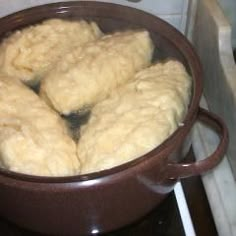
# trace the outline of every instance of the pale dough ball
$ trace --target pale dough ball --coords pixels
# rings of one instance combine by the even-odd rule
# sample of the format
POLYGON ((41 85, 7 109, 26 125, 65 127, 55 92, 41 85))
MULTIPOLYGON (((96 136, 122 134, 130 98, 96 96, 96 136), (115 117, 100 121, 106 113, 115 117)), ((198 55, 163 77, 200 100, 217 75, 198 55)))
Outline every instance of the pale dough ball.
POLYGON ((151 61, 153 50, 153 45, 148 32, 146 31, 129 31, 125 32, 118 32, 114 34, 104 36, 100 39, 87 44, 82 47, 77 47, 77 49, 68 53, 50 72, 42 81, 41 94, 45 101, 61 113, 66 114, 88 107, 92 106, 106 97, 119 86, 127 82, 128 80, 133 78, 135 73, 149 65, 151 61))
POLYGON ((170 61, 166 63, 158 63, 137 73, 134 80, 129 82, 116 91, 108 98, 97 104, 92 111, 89 122, 82 127, 81 132, 81 137, 78 143, 77 152, 81 162, 81 173, 89 173, 111 168, 132 160, 152 150, 169 137, 178 127, 185 117, 190 99, 191 89, 191 79, 182 64, 176 61, 170 61))
POLYGON ((19 30, 10 35, 9 37, 4 40, 0 47, 0 67, 2 71, 8 75, 15 77, 30 84, 35 84, 52 68, 59 59, 63 58, 64 54, 74 48, 74 47, 83 45, 86 43, 94 40, 101 36, 101 32, 95 23, 89 23, 85 21, 71 21, 59 19, 51 19, 42 22, 42 23, 19 30))
POLYGON ((0 165, 5 168, 13 171, 28 174, 42 176, 69 176, 79 174, 80 170, 80 164, 76 154, 76 146, 74 142, 67 132, 67 129, 61 117, 52 110, 33 92, 18 80, 7 76, 0 73, 0 165))

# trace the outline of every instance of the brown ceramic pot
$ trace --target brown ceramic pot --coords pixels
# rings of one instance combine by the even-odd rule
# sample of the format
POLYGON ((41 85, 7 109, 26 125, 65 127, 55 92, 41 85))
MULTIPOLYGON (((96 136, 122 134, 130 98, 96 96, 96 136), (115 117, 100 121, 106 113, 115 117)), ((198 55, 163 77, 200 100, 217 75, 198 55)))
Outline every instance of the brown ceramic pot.
POLYGON ((82 176, 66 177, 57 178, 37 177, 14 173, 0 169, 0 215, 26 228, 44 233, 53 234, 76 235, 95 234, 99 232, 106 232, 116 229, 132 222, 143 216, 159 204, 168 193, 172 191, 177 179, 200 174, 211 169, 219 163, 226 149, 228 138, 226 127, 220 119, 211 113, 199 108, 199 102, 202 91, 202 70, 198 58, 193 49, 184 36, 168 24, 156 17, 141 11, 118 5, 94 2, 68 2, 41 6, 19 12, 0 19, 0 37, 4 37, 9 32, 41 21, 48 18, 87 19, 96 21, 104 32, 108 32, 128 28, 145 28, 150 31, 153 40, 156 46, 155 59, 175 58, 183 62, 193 79, 193 85, 192 98, 188 113, 184 121, 184 126, 180 127, 174 134, 161 145, 149 153, 131 162, 109 170, 82 176), (215 152, 210 156, 200 162, 180 164, 190 147, 189 135, 192 127, 197 119, 211 126, 220 135, 220 143, 215 152))

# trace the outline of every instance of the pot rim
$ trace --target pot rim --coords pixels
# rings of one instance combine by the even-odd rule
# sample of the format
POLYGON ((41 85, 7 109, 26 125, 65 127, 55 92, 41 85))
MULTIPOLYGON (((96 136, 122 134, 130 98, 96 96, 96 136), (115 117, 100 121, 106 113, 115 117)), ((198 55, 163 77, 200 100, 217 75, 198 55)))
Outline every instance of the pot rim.
MULTIPOLYGON (((97 6, 102 8, 107 7, 115 8, 119 11, 124 12, 130 12, 135 15, 142 16, 143 22, 152 21, 152 31, 155 31, 153 26, 158 25, 156 32, 160 34, 178 48, 180 52, 186 60, 188 64, 193 82, 192 91, 192 97, 188 111, 183 122, 183 126, 181 126, 162 143, 154 149, 147 153, 135 159, 128 162, 112 168, 88 174, 69 176, 56 177, 46 176, 37 176, 14 172, 0 167, 0 177, 3 176, 17 180, 22 180, 27 182, 46 183, 68 183, 93 180, 106 177, 123 172, 125 172, 129 169, 134 169, 143 162, 153 158, 157 158, 164 154, 167 156, 173 151, 176 146, 176 143, 181 143, 190 130, 196 118, 197 113, 202 92, 202 80, 203 74, 200 61, 192 45, 188 42, 187 38, 171 25, 158 17, 146 12, 130 7, 112 3, 108 3, 91 1, 82 1, 76 2, 73 1, 69 2, 61 2, 41 5, 16 12, 0 19, 0 24, 12 23, 16 24, 19 22, 24 21, 25 17, 33 14, 37 16, 36 12, 45 11, 45 7, 47 7, 48 12, 53 11, 60 19, 63 14, 69 13, 71 9, 85 7, 91 8, 97 6)), ((125 20, 123 15, 113 17, 125 20)), ((48 18, 52 18, 49 14, 48 18)), ((147 27, 143 26, 146 28, 150 31, 147 27)))

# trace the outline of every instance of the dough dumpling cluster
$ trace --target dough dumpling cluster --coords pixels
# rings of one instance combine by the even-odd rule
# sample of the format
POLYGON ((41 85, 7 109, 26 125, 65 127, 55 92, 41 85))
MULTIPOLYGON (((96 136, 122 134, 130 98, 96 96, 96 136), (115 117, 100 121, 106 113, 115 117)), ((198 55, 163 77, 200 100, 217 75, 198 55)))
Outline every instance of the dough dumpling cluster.
POLYGON ((77 21, 70 21, 59 19, 50 19, 15 32, 3 40, 0 46, 0 167, 22 173, 39 176, 68 176, 91 173, 111 168, 130 161, 143 155, 154 149, 171 135, 182 123, 187 112, 191 96, 191 79, 181 62, 170 60, 162 63, 153 62, 154 45, 148 30, 129 30, 103 34, 95 22, 77 21), (34 93, 27 85, 39 87, 39 95, 34 93), (84 124, 83 119, 87 121, 81 114, 90 114, 88 122, 84 124))
POLYGON ((61 117, 48 107, 37 95, 18 80, 2 74, 0 74, 0 166, 13 171, 28 174, 42 176, 71 176, 79 173, 80 169, 80 165, 76 153, 76 144, 68 134, 67 129, 61 117))
POLYGON ((65 55, 61 61, 49 72, 42 82, 40 94, 44 100, 60 113, 67 114, 78 111, 87 107, 91 107, 108 96, 109 94, 119 86, 126 83, 129 80, 133 78, 136 72, 148 66, 151 61, 154 48, 150 37, 148 31, 129 31, 125 32, 118 32, 110 35, 106 35, 95 41, 79 47, 65 55))
POLYGON ((143 155, 156 147, 172 134, 178 127, 180 122, 184 119, 190 99, 191 85, 191 79, 182 64, 176 61, 171 61, 164 63, 158 63, 137 73, 133 81, 128 82, 117 90, 108 98, 97 104, 92 110, 91 116, 88 124, 82 126, 81 133, 81 137, 79 141, 77 150, 81 163, 81 173, 88 173, 107 169, 124 163, 143 155))
POLYGON ((35 84, 53 67, 55 63, 63 57, 65 53, 73 49, 74 47, 81 46, 96 39, 102 35, 102 34, 95 22, 89 23, 85 21, 71 21, 59 19, 49 19, 51 20, 46 20, 39 24, 16 31, 4 40, 0 47, 0 66, 2 71, 8 75, 15 77, 29 84, 35 84))

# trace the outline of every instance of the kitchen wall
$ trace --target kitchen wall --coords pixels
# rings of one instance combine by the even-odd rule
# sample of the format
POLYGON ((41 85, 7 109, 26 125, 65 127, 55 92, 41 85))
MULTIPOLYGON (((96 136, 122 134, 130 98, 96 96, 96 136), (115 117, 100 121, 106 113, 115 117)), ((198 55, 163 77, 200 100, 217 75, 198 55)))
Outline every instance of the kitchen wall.
MULTIPOLYGON (((188 4, 189 0, 132 0, 100 0, 103 2, 108 2, 126 5, 144 10, 153 14, 157 15, 168 22, 174 26, 182 32, 185 32, 187 13, 188 4)), ((53 2, 57 2, 60 0, 0 0, 0 17, 7 15, 13 12, 17 11, 34 6, 53 2)))
POLYGON ((236 1, 234 0, 218 0, 219 3, 224 13, 229 21, 230 25, 231 23, 232 37, 232 44, 235 49, 236 47, 236 1))

